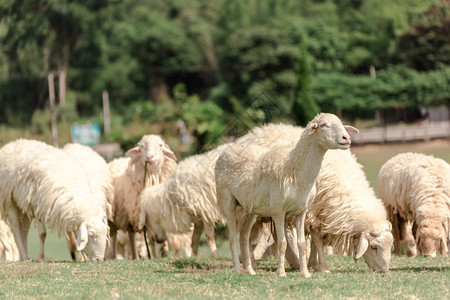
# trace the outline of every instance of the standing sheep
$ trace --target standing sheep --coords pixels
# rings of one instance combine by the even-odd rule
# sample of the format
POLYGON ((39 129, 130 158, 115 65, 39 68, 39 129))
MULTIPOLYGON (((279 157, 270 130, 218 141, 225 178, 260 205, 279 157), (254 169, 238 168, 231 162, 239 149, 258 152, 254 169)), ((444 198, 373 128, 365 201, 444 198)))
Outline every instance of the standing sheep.
POLYGON ((393 227, 395 245, 397 254, 401 256, 400 244, 401 240, 409 239, 406 226, 408 221, 414 222, 417 226, 417 230, 413 227, 418 253, 423 256, 435 256, 438 249, 443 256, 447 255, 447 241, 449 233, 450 203, 450 165, 443 160, 426 154, 408 152, 396 155, 387 161, 380 170, 378 177, 378 191, 380 196, 387 208, 393 227))
POLYGON ((192 251, 194 255, 197 255, 200 238, 202 232, 204 229, 210 251, 212 257, 218 257, 214 233, 215 223, 220 222, 225 223, 217 205, 215 180, 214 175, 214 167, 218 156, 227 145, 225 144, 203 154, 191 156, 180 162, 171 176, 162 185, 148 188, 143 191, 141 197, 142 209, 141 220, 141 224, 145 223, 150 227, 162 229, 168 233, 187 234, 191 231, 191 224, 194 223, 194 229, 192 235, 192 251))
POLYGON ((318 261, 314 252, 310 257, 309 264, 315 271, 328 271, 324 253, 324 246, 328 245, 354 256, 355 260, 363 256, 371 272, 388 272, 393 244, 393 239, 391 231, 392 227, 387 218, 386 210, 382 201, 376 197, 372 187, 370 187, 363 169, 350 150, 342 151, 330 150, 325 155, 322 166, 316 181, 316 197, 309 207, 305 226, 307 231, 311 234, 312 243, 317 251, 318 261))
MULTIPOLYGON (((145 135, 140 140, 137 147, 131 149, 126 152, 126 158, 122 158, 116 159, 109 163, 109 167, 115 191, 113 205, 114 216, 113 220, 110 224, 111 230, 111 252, 107 258, 115 258, 115 243, 117 230, 120 229, 128 233, 130 242, 132 258, 136 259, 138 254, 135 244, 134 233, 139 231, 139 219, 140 209, 139 196, 143 189, 147 187, 162 183, 172 172, 175 168, 177 164, 177 158, 160 136, 156 135, 145 135)), ((165 234, 160 233, 156 238, 160 243, 166 239, 165 234)))
MULTIPOLYGON (((349 254, 354 254, 355 260, 363 256, 371 271, 384 272, 388 270, 390 261, 392 244, 391 224, 387 220, 386 211, 382 202, 375 195, 367 180, 365 173, 350 150, 341 151, 331 150, 325 154, 320 171, 315 184, 317 195, 308 209, 305 227, 307 232, 310 232, 315 243, 312 244, 313 255, 310 256, 309 264, 315 271, 328 271, 324 254, 324 245, 331 245, 349 254), (317 263, 317 253, 320 257, 317 263)), ((252 136, 245 136, 246 139, 268 147, 283 145, 291 147, 295 146, 295 136, 302 134, 303 128, 286 125, 269 125, 255 129, 252 136)), ((287 249, 286 258, 293 267, 299 268, 298 249, 290 242, 287 249)))
POLYGON ((278 276, 285 276, 284 260, 287 244, 285 236, 285 218, 295 216, 298 235, 298 245, 301 252, 300 269, 302 275, 306 277, 310 276, 306 266, 306 243, 304 233, 304 223, 306 211, 309 203, 315 196, 314 184, 322 163, 323 157, 328 149, 348 149, 351 142, 348 132, 358 132, 355 128, 343 125, 336 115, 320 113, 306 126, 294 148, 283 146, 266 147, 250 142, 240 143, 238 139, 234 144, 226 148, 218 158, 216 166, 217 199, 219 207, 227 220, 229 232, 230 246, 233 260, 234 270, 239 272, 240 268, 236 229, 236 206, 240 205, 249 213, 242 225, 241 232, 244 242, 241 246, 244 273, 255 274, 250 262, 250 257, 248 241, 251 228, 257 216, 269 217, 273 219, 278 240, 278 255, 279 259, 277 272, 278 276))
POLYGON ((20 260, 20 255, 13 235, 8 225, 1 218, 0 221, 0 260, 5 261, 16 261, 20 260))
POLYGON ((77 250, 82 251, 88 260, 102 261, 104 257, 107 240, 107 219, 105 206, 99 205, 91 188, 86 172, 79 162, 63 151, 38 141, 19 139, 4 146, 0 150, 0 214, 8 219, 22 260, 28 260, 27 243, 27 237, 31 219, 35 219, 38 226, 40 241, 39 261, 44 261, 44 246, 46 234, 45 225, 47 225, 52 229, 58 229, 59 235, 63 232, 74 231, 77 236, 77 250))
MULTIPOLYGON (((114 192, 108 166, 105 160, 96 152, 90 147, 75 143, 70 143, 64 146, 62 150, 77 160, 84 169, 93 193, 98 204, 105 207, 108 221, 112 221, 112 205, 114 194, 114 192)), ((73 260, 74 262, 76 259, 75 255, 76 247, 76 240, 72 232, 67 232, 67 244, 73 260)))

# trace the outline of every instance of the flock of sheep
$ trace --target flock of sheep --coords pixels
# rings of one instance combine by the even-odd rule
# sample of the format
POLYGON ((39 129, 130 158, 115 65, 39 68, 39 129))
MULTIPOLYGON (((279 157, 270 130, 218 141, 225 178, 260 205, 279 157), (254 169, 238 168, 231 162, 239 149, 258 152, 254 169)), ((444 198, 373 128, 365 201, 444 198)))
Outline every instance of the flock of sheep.
POLYGON ((335 253, 351 255, 356 260, 363 257, 371 272, 388 272, 393 248, 399 255, 403 245, 408 255, 434 256, 438 253, 447 255, 450 238, 450 165, 443 160, 417 153, 399 154, 384 164, 378 176, 379 199, 369 184, 363 169, 349 149, 351 142, 350 134, 359 132, 355 127, 343 125, 340 119, 332 114, 320 113, 305 128, 280 124, 257 127, 235 141, 218 147, 208 152, 189 157, 179 162, 169 146, 158 135, 144 135, 135 148, 128 150, 125 156, 108 163, 89 147, 71 143, 60 149, 35 140, 19 139, 0 147, 0 257, 5 261, 28 260, 27 243, 28 231, 33 218, 37 226, 40 242, 39 261, 45 261, 44 248, 47 226, 66 236, 68 249, 75 260, 96 261, 121 257, 134 259, 145 256, 142 230, 147 233, 152 255, 156 257, 167 255, 168 249, 188 256, 197 254, 201 233, 205 233, 211 256, 218 257, 214 234, 215 223, 227 224, 234 271, 255 274, 256 260, 270 247, 278 257, 277 275, 286 277, 285 262, 299 270, 304 277, 310 277, 309 270, 329 272, 325 259, 325 246, 331 246, 335 253), (272 248, 268 242, 270 234, 275 242, 272 248))

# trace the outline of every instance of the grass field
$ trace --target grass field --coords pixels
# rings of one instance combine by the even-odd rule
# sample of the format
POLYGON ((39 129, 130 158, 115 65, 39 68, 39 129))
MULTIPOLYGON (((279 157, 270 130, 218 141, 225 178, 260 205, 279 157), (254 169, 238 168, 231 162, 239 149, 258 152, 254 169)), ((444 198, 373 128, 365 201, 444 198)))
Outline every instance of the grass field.
MULTIPOLYGON (((337 298, 372 299, 450 299, 450 257, 424 258, 409 258, 393 256, 389 274, 370 274, 362 259, 355 263, 351 258, 338 256, 327 256, 331 274, 314 273, 310 279, 301 278, 297 271, 287 268, 287 278, 277 278, 275 274, 277 261, 271 257, 259 262, 259 269, 256 276, 243 275, 232 272, 231 258, 227 240, 218 240, 219 253, 221 259, 216 260, 209 258, 207 246, 203 244, 198 258, 172 258, 157 260, 125 261, 112 261, 100 263, 72 263, 64 242, 53 233, 49 233, 46 245, 47 262, 43 264, 34 262, 16 263, 0 263, 0 298, 49 298, 104 299, 118 298, 129 299, 156 297, 169 298, 245 298, 254 299, 263 297, 270 298, 308 298, 333 299, 337 298)), ((450 141, 431 141, 426 143, 393 145, 372 145, 352 148, 364 168, 372 185, 376 188, 376 179, 379 169, 384 162, 395 154, 408 151, 421 152, 434 155, 450 162, 450 141)), ((37 259, 38 241, 36 231, 33 227, 29 237, 29 250, 31 259, 37 259)))

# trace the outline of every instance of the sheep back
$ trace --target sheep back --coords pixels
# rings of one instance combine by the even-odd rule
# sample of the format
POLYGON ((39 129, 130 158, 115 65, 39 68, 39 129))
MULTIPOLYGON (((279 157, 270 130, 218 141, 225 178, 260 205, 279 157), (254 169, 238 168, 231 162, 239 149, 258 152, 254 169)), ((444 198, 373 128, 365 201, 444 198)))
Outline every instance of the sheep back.
POLYGON ((63 151, 39 141, 21 139, 7 144, 0 150, 0 200, 0 212, 5 217, 10 206, 15 205, 31 218, 35 218, 47 225, 52 229, 57 229, 60 234, 69 230, 77 230, 80 224, 91 216, 106 216, 106 212, 99 207, 90 205, 95 202, 85 171, 78 161, 63 151))

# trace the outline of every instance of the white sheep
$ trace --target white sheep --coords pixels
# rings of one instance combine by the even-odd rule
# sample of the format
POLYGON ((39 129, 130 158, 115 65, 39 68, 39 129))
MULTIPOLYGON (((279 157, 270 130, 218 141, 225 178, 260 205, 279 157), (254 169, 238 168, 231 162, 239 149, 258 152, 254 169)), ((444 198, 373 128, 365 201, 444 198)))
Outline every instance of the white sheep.
POLYGON ((397 254, 401 256, 400 247, 400 241, 408 237, 406 229, 406 222, 411 221, 417 225, 415 236, 418 253, 423 256, 435 256, 437 249, 443 255, 448 254, 447 241, 449 234, 450 200, 450 167, 447 162, 429 155, 408 152, 399 154, 388 160, 379 171, 378 180, 378 189, 379 195, 386 205, 393 226, 394 237, 397 254))
MULTIPOLYGON (((318 176, 315 185, 317 193, 314 200, 308 209, 306 224, 306 231, 310 232, 315 243, 312 244, 313 255, 310 256, 309 265, 317 271, 328 271, 324 254, 324 245, 331 245, 343 252, 352 255, 358 260, 362 254, 371 271, 384 272, 388 270, 390 261, 392 244, 392 235, 390 231, 391 225, 387 219, 385 208, 380 199, 376 198, 373 190, 370 186, 361 165, 357 161, 353 154, 349 151, 330 150, 326 153, 318 176), (320 257, 317 263, 317 253, 320 257)), ((268 125, 257 129, 252 136, 246 136, 245 138, 261 145, 270 147, 282 145, 292 147, 297 139, 293 138, 302 134, 303 128, 286 125, 268 125)), ((292 267, 299 268, 298 249, 289 249, 294 244, 289 242, 286 257, 292 267)), ((262 246, 268 243, 262 243, 258 246, 262 246)))
MULTIPOLYGON (((105 160, 95 151, 90 147, 75 143, 70 143, 64 146, 62 150, 77 160, 84 169, 89 180, 90 185, 95 198, 99 205, 105 206, 108 220, 112 221, 113 216, 112 209, 112 204, 114 196, 114 192, 108 166, 105 160)), ((68 247, 72 258, 75 262, 76 239, 70 231, 67 235, 67 239, 68 247)))
MULTIPOLYGON (((172 173, 176 166, 177 158, 166 143, 157 135, 144 135, 138 143, 138 146, 131 149, 126 152, 127 157, 115 159, 109 163, 110 174, 112 178, 115 191, 113 204, 114 220, 110 223, 111 231, 111 253, 108 254, 108 258, 115 258, 115 245, 116 233, 118 229, 125 230, 129 235, 132 256, 133 260, 137 258, 137 251, 135 244, 134 233, 139 231, 139 218, 140 210, 139 195, 144 188, 161 183, 172 173)), ((166 238, 164 232, 153 233, 158 242, 163 242, 166 238)))
POLYGON ((357 161, 355 156, 348 150, 344 151, 330 150, 325 155, 316 183, 316 196, 308 209, 305 227, 311 235, 314 253, 310 257, 309 264, 315 271, 329 271, 325 260, 324 245, 330 245, 334 248, 353 256, 356 261, 362 256, 371 272, 388 272, 393 244, 392 227, 387 218, 386 210, 382 201, 376 197, 373 189, 369 184, 363 168, 357 161), (316 256, 314 249, 317 249, 318 261, 316 256))
POLYGON ((5 261, 16 261, 20 260, 20 255, 13 235, 10 228, 5 222, 5 221, 0 218, 0 260, 5 261))
POLYGON ((195 224, 192 235, 192 251, 194 255, 197 255, 200 238, 202 231, 204 230, 212 257, 218 257, 214 233, 215 223, 220 222, 225 223, 217 205, 214 173, 214 167, 218 156, 227 145, 225 144, 205 153, 191 156, 181 161, 172 174, 163 184, 145 189, 142 193, 141 198, 142 211, 141 218, 141 224, 146 223, 148 227, 158 230, 163 230, 168 233, 186 234, 191 232, 191 224, 195 224))
POLYGON ((349 126, 344 126, 336 115, 321 113, 316 116, 307 126, 300 136, 294 148, 283 145, 266 147, 251 142, 245 137, 243 142, 237 141, 225 149, 219 157, 216 166, 217 202, 227 221, 229 232, 230 246, 232 254, 234 270, 240 272, 240 268, 236 229, 236 205, 240 205, 249 213, 242 225, 241 232, 242 240, 247 242, 241 243, 241 248, 243 264, 243 272, 255 274, 250 262, 250 257, 248 241, 251 228, 257 216, 269 217, 273 219, 278 240, 278 255, 279 259, 277 272, 278 276, 285 276, 285 253, 287 245, 285 234, 285 218, 293 217, 297 228, 301 262, 300 271, 305 278, 310 276, 306 266, 306 243, 304 233, 304 219, 309 202, 315 197, 314 184, 319 172, 323 157, 328 149, 348 149, 351 142, 348 132, 357 132, 356 128, 349 126))
POLYGON ((105 206, 99 205, 91 188, 86 172, 76 159, 59 149, 35 140, 18 139, 3 146, 0 150, 0 214, 9 221, 22 260, 28 260, 27 243, 27 237, 31 219, 35 219, 38 226, 40 241, 39 261, 44 261, 44 245, 46 233, 45 226, 58 230, 59 234, 63 232, 74 231, 77 235, 77 250, 82 251, 88 260, 102 261, 104 257, 108 232, 105 206))

